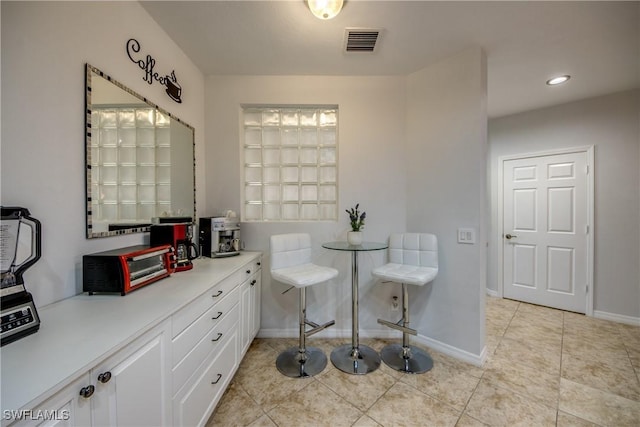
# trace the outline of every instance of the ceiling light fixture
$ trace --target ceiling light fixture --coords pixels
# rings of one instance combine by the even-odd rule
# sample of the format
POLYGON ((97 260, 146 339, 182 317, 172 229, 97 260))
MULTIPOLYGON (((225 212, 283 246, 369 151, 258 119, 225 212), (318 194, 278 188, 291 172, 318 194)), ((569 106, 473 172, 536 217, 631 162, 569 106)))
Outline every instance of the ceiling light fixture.
POLYGON ((570 79, 571 75, 561 75, 563 76, 558 76, 550 79, 545 83, 548 85, 553 86, 561 84, 566 82, 570 79))
POLYGON ((307 0, 307 3, 310 10, 317 18, 324 20, 332 19, 341 11, 343 4, 343 0, 307 0))

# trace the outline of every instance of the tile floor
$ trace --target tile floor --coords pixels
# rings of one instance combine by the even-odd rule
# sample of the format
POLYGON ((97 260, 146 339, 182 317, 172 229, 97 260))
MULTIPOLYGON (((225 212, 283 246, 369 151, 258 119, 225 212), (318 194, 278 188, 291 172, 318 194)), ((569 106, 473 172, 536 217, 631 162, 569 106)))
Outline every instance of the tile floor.
MULTIPOLYGON (((209 421, 208 426, 499 426, 640 426, 640 328, 504 299, 487 297, 486 318, 488 358, 483 368, 477 367, 431 350, 435 365, 431 371, 420 375, 409 375, 394 371, 383 364, 376 372, 361 376, 350 375, 337 370, 330 362, 322 373, 310 379, 294 379, 282 376, 275 367, 275 360, 281 350, 296 344, 296 339, 255 339, 232 382, 209 421)), ((311 337, 308 345, 321 347, 328 356, 332 349, 349 340, 330 340, 311 337)), ((389 340, 363 339, 363 343, 379 351, 389 340)))

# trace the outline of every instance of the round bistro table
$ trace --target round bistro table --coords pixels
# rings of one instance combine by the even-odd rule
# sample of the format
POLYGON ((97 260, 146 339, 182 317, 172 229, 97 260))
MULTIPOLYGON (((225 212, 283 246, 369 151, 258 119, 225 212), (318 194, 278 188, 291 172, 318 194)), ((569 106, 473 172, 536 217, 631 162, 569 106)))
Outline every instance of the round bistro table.
POLYGON ((346 373, 353 374, 365 374, 374 371, 379 368, 381 361, 379 354, 373 348, 359 344, 358 301, 358 253, 362 252, 382 250, 389 248, 386 243, 370 242, 364 242, 359 245, 352 245, 345 241, 322 243, 323 248, 340 251, 346 251, 351 252, 352 256, 352 343, 338 347, 332 351, 330 358, 335 367, 346 373))

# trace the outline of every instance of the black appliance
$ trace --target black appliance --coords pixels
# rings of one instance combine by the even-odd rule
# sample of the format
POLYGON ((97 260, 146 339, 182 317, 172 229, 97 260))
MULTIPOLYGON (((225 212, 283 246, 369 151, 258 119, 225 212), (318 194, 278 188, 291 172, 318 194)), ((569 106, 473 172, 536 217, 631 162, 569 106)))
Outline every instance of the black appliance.
POLYGON ((1 211, 0 230, 0 252, 1 270, 0 301, 1 307, 0 312, 1 324, 0 345, 4 345, 38 331, 41 323, 31 294, 27 292, 24 283, 23 275, 26 269, 32 266, 41 256, 41 225, 38 220, 30 216, 28 209, 20 207, 0 207, 1 211))

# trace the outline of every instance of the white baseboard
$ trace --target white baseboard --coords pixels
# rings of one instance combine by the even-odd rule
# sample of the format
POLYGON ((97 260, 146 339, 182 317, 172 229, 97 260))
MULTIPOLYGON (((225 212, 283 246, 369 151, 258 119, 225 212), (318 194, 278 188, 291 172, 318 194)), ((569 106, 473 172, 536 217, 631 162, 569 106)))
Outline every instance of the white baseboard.
MULTIPOLYGON (((257 335, 258 338, 298 338, 299 330, 290 328, 291 329, 260 329, 257 335)), ((345 339, 350 340, 352 336, 352 333, 350 329, 345 329, 341 330, 333 328, 329 328, 313 335, 313 337, 333 339, 345 339)), ((397 336, 397 334, 393 334, 393 331, 389 329, 382 329, 378 330, 359 330, 359 338, 392 338, 397 336)))
POLYGON ((593 313, 593 317, 601 319, 627 324, 636 326, 640 326, 640 318, 636 317, 606 312, 595 310, 593 313))
MULTIPOLYGON (((422 335, 418 335, 410 338, 414 342, 423 345, 442 353, 462 361, 481 367, 486 359, 486 345, 482 350, 481 354, 477 355, 430 338, 422 335)), ((298 338, 298 328, 295 329, 260 329, 257 335, 258 338, 298 338)), ((401 335, 390 329, 387 328, 378 330, 359 330, 359 338, 372 338, 395 339, 402 340, 401 335)), ((314 335, 314 337, 327 338, 338 338, 351 340, 351 329, 345 329, 341 330, 329 328, 314 335)))
POLYGON ((498 297, 498 293, 497 290, 493 290, 488 288, 486 288, 486 294, 493 297, 498 297))
POLYGON ((422 335, 418 335, 412 338, 413 341, 421 344, 447 355, 457 359, 477 366, 482 367, 486 357, 486 345, 479 355, 474 354, 450 345, 427 337, 422 335))

